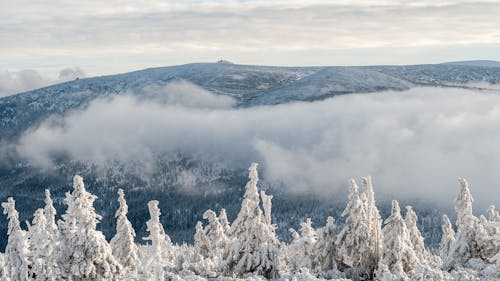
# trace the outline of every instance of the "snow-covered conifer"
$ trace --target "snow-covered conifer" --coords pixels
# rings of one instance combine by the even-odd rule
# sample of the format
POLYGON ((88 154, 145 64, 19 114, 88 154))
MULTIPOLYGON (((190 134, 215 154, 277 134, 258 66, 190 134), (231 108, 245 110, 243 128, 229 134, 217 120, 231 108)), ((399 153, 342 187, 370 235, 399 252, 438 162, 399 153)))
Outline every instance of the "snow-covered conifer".
POLYGON ((5 267, 8 276, 11 280, 22 281, 31 280, 31 274, 30 269, 31 265, 28 259, 29 255, 29 246, 26 237, 25 231, 21 229, 19 219, 19 214, 15 208, 15 200, 10 196, 7 201, 1 204, 4 210, 3 213, 7 215, 8 221, 8 239, 5 251, 5 267))
POLYGON ((56 280, 54 273, 54 269, 56 266, 53 255, 53 249, 54 245, 51 237, 52 233, 47 228, 48 223, 43 209, 39 209, 35 212, 33 220, 28 232, 28 237, 30 252, 29 259, 31 262, 31 271, 33 272, 34 280, 39 281, 43 281, 56 280))
POLYGON ((337 260, 336 233, 335 234, 336 228, 334 217, 328 216, 326 224, 324 227, 317 229, 317 240, 314 249, 314 263, 319 270, 326 271, 337 270, 337 266, 336 261, 337 260))
POLYGON ((279 242, 275 234, 274 226, 268 224, 259 205, 260 200, 257 188, 258 177, 257 164, 253 163, 249 169, 249 179, 240 211, 229 232, 230 236, 234 237, 230 243, 222 265, 224 272, 229 275, 242 276, 247 273, 256 273, 268 278, 276 277, 278 273, 278 252, 279 242))
POLYGON ((197 252, 201 255, 206 258, 210 256, 211 254, 211 249, 210 242, 207 237, 204 230, 202 223, 198 221, 195 228, 194 243, 195 248, 197 252))
POLYGON ((353 278, 358 278, 355 276, 364 276, 371 275, 374 268, 372 265, 373 258, 370 244, 370 232, 368 224, 368 217, 366 213, 367 208, 366 204, 367 200, 365 193, 359 194, 357 184, 351 178, 350 183, 350 191, 348 204, 341 216, 347 216, 344 227, 338 236, 337 240, 338 250, 338 256, 341 268, 349 268, 353 275, 354 274, 353 278))
POLYGON ((96 226, 101 218, 95 211, 93 203, 97 197, 86 191, 82 178, 78 175, 73 178, 73 192, 67 193, 65 201, 68 206, 66 213, 62 215, 63 220, 59 222, 59 226, 61 238, 58 246, 55 250, 57 253, 58 273, 58 277, 63 280, 82 281, 105 281, 121 280, 121 267, 119 263, 112 254, 111 248, 107 242, 102 232, 96 230, 96 226))
POLYGON ((128 209, 123 189, 118 189, 118 197, 119 207, 115 214, 116 220, 116 235, 111 239, 110 244, 113 254, 117 259, 128 274, 136 273, 139 265, 138 250, 135 240, 136 233, 127 217, 128 209))
POLYGON ((313 269, 313 263, 315 259, 315 245, 317 240, 317 236, 316 232, 313 228, 311 219, 307 217, 306 221, 301 223, 300 236, 295 230, 291 229, 290 230, 294 239, 288 249, 289 253, 290 265, 293 270, 299 270, 303 268, 313 269))
POLYGON ((391 273, 404 278, 408 278, 414 270, 419 264, 418 258, 414 250, 412 242, 411 243, 409 232, 401 215, 399 204, 395 199, 392 203, 391 215, 385 220, 385 224, 382 230, 383 232, 383 240, 384 250, 382 263, 386 265, 391 273))
POLYGON ((445 259, 449 254, 451 247, 455 240, 455 232, 453 229, 451 222, 448 217, 447 215, 443 215, 442 236, 439 249, 439 253, 442 258, 445 259))
POLYGON ((10 281, 10 279, 9 277, 6 269, 5 266, 4 254, 0 253, 0 281, 10 281))
POLYGON ((150 215, 150 219, 146 223, 149 236, 142 239, 151 241, 150 252, 148 259, 145 263, 145 270, 147 273, 149 278, 154 281, 163 281, 164 277, 165 269, 173 266, 173 254, 171 241, 169 236, 165 232, 163 226, 160 221, 160 217, 161 213, 158 207, 159 202, 157 200, 153 200, 148 203, 148 207, 150 215))
POLYGON ((424 244, 424 239, 420 231, 417 226, 417 222, 418 218, 415 212, 411 206, 407 206, 406 209, 407 209, 405 218, 405 222, 408 230, 411 242, 412 242, 415 253, 422 263, 427 258, 428 254, 424 244))
POLYGON ((499 212, 495 210, 495 205, 491 205, 490 207, 489 205, 488 212, 489 220, 493 222, 500 222, 500 216, 499 212))
MULTIPOLYGON (((58 228, 57 226, 55 217, 56 215, 56 210, 53 205, 53 203, 49 189, 45 189, 45 201, 44 214, 46 218, 46 229, 50 232, 52 236, 58 236, 57 235, 58 228)), ((51 237, 53 238, 53 240, 57 238, 55 237, 51 237)))
POLYGON ((219 221, 223 229, 226 236, 227 236, 230 229, 230 224, 228 220, 226 211, 223 207, 220 211, 219 216, 219 221))
POLYGON ((265 191, 261 191, 261 195, 262 203, 264 211, 265 222, 268 224, 271 224, 271 216, 272 204, 272 200, 273 196, 271 195, 266 195, 265 191))
POLYGON ((218 265, 227 246, 227 240, 225 232, 215 212, 211 210, 207 210, 203 215, 204 219, 208 220, 208 224, 205 228, 204 231, 207 241, 208 255, 203 257, 212 259, 214 263, 218 265))
POLYGON ((449 270, 457 266, 465 266, 470 259, 479 257, 479 251, 477 243, 477 233, 476 229, 478 226, 478 219, 473 215, 472 206, 473 199, 469 188, 468 183, 465 179, 459 179, 459 181, 461 188, 457 198, 455 201, 455 208, 457 215, 456 225, 457 227, 457 231, 455 240, 451 247, 449 256, 446 260, 444 267, 449 270))
POLYGON ((379 211, 376 205, 375 198, 371 176, 362 178, 363 187, 364 186, 367 199, 367 205, 366 203, 367 211, 366 211, 368 218, 368 226, 370 230, 370 246, 374 260, 373 262, 376 266, 382 257, 383 236, 382 238, 382 219, 380 215, 379 211))

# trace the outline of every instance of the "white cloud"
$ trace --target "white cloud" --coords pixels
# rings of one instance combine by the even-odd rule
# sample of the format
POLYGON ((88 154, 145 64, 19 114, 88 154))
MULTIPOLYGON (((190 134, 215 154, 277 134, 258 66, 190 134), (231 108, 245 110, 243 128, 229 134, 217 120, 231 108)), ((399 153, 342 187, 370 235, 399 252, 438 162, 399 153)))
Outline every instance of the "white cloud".
POLYGON ((77 78, 84 78, 85 74, 82 69, 77 67, 75 68, 66 68, 61 70, 57 79, 44 76, 37 71, 32 69, 27 69, 13 72, 6 70, 0 70, 0 97, 6 96, 31 90, 58 83, 76 79, 77 78))
MULTIPOLYGON (((298 103, 242 109, 231 108, 228 102, 215 96, 208 102, 190 102, 187 106, 168 99, 164 102, 137 100, 128 95, 111 100, 94 102, 86 111, 72 114, 65 119, 63 128, 48 122, 38 129, 26 133, 18 146, 18 151, 33 160, 46 164, 51 153, 65 151, 78 160, 99 162, 113 159, 150 163, 154 153, 189 153, 208 161, 216 161, 232 167, 243 167, 254 161, 260 161, 266 180, 283 182, 289 190, 322 193, 336 193, 347 188, 346 184, 349 177, 372 175, 380 196, 405 198, 415 197, 450 205, 457 190, 457 177, 469 178, 476 200, 482 207, 490 203, 499 203, 500 194, 498 173, 500 154, 500 131, 497 126, 500 119, 500 95, 458 89, 416 88, 409 91, 338 96, 324 101, 309 103, 298 103)), ((190 99, 207 101, 206 93, 195 94, 190 99)), ((165 90, 168 94, 176 87, 165 90)))

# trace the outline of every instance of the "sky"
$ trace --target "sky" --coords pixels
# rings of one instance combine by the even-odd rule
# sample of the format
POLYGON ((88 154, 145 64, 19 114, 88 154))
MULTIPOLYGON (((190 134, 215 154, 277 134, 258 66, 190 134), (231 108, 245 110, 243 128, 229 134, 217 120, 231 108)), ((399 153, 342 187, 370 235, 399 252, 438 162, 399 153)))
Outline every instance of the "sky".
POLYGON ((500 16, 500 1, 470 0, 449 1, 435 0, 411 1, 401 0, 335 1, 313 0, 306 1, 288 0, 250 0, 246 1, 220 0, 162 1, 100 0, 74 1, 50 0, 1 0, 0 19, 0 73, 15 81, 19 70, 35 70, 47 83, 57 81, 60 71, 67 68, 79 68, 88 76, 121 73, 150 67, 174 65, 195 62, 213 62, 223 59, 243 64, 274 65, 355 65, 436 63, 448 61, 478 59, 500 60, 500 16))

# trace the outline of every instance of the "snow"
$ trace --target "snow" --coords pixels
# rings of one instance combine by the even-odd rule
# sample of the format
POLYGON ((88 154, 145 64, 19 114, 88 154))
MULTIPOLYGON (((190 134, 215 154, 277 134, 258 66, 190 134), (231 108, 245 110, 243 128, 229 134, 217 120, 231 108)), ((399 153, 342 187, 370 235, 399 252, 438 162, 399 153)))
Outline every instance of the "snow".
POLYGON ((346 224, 337 234, 335 219, 329 216, 324 226, 314 229, 310 218, 300 224, 300 231, 290 230, 294 239, 290 244, 277 240, 271 213, 273 196, 259 190, 257 164, 250 165, 248 180, 238 216, 231 224, 223 208, 219 214, 211 210, 204 211, 203 217, 208 223, 204 226, 201 221, 196 225, 195 244, 173 245, 160 220, 159 201, 153 200, 148 203, 150 218, 146 223, 149 245, 135 242, 135 231, 127 218, 128 210, 124 190, 118 190, 118 201, 116 234, 109 243, 97 228, 100 218, 93 205, 97 197, 87 191, 81 177, 74 176, 73 191, 66 194, 67 209, 58 224, 54 224, 55 214, 49 190, 45 194, 45 207, 37 209, 27 231, 21 228, 14 198, 1 203, 8 220, 8 242, 5 254, 0 254, 0 281, 15 280, 26 281, 53 280, 94 281, 136 280, 155 281, 173 280, 184 281, 253 281, 276 280, 280 281, 367 280, 390 281, 471 281, 500 281, 500 219, 493 205, 488 210, 488 216, 475 217, 472 208, 472 196, 467 182, 461 178, 459 194, 455 202, 457 217, 457 233, 447 216, 443 216, 443 236, 438 255, 428 249, 417 226, 418 215, 411 206, 406 206, 406 215, 403 219, 398 201, 393 200, 391 213, 381 226, 382 219, 376 206, 371 177, 362 178, 363 190, 359 188, 354 180, 350 180, 350 192, 347 205, 342 215, 346 217, 346 224))

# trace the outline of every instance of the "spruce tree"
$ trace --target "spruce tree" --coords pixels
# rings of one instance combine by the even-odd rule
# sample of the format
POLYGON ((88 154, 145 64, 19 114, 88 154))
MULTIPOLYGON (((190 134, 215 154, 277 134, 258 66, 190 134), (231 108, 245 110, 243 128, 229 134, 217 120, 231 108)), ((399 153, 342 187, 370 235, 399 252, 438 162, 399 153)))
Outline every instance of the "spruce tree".
POLYGON ((384 250, 382 263, 387 266, 388 270, 393 274, 407 279, 418 265, 419 261, 412 244, 409 232, 401 215, 399 204, 395 199, 392 203, 391 215, 385 220, 385 224, 382 230, 383 232, 383 242, 384 250))
POLYGON ((165 233, 163 226, 160 221, 160 217, 161 213, 158 207, 159 202, 157 200, 153 200, 148 203, 148 207, 150 215, 150 219, 146 223, 149 236, 142 239, 151 241, 151 245, 149 248, 149 252, 146 262, 145 260, 144 270, 146 273, 148 278, 154 281, 163 281, 165 272, 165 270, 173 266, 174 262, 173 246, 171 243, 170 237, 165 233))
POLYGON ((351 178, 350 185, 349 201, 342 215, 346 218, 345 225, 339 235, 337 240, 339 265, 341 270, 349 269, 350 274, 354 279, 362 276, 370 276, 374 267, 372 264, 373 258, 371 248, 369 223, 366 211, 368 209, 366 203, 367 201, 366 194, 358 192, 358 187, 355 181, 351 178))
POLYGON ((57 254, 58 272, 60 278, 75 281, 108 281, 121 280, 121 267, 119 263, 112 254, 112 250, 101 231, 95 229, 101 218, 95 211, 93 204, 97 197, 86 191, 82 177, 76 175, 73 180, 73 190, 71 193, 67 192, 65 202, 69 206, 59 222, 60 235, 61 237, 60 242, 56 250, 57 254))
POLYGON ((329 216, 325 226, 317 230, 317 241, 315 245, 314 252, 314 263, 318 269, 324 271, 328 271, 337 270, 337 266, 336 261, 337 260, 336 229, 335 221, 333 217, 329 216))
POLYGON ((19 219, 19 214, 15 208, 15 200, 10 196, 6 202, 2 203, 3 213, 7 215, 8 223, 8 238, 5 253, 5 269, 9 278, 12 280, 21 281, 26 281, 31 280, 32 276, 30 269, 31 268, 31 264, 29 260, 29 247, 25 231, 21 229, 19 219))
POLYGON ((274 227, 267 222, 259 205, 260 199, 257 187, 258 177, 257 164, 253 163, 249 169, 249 178, 239 214, 231 226, 229 234, 233 239, 230 243, 222 265, 224 272, 228 275, 241 277, 248 273, 256 273, 268 278, 278 277, 278 254, 279 242, 276 237, 274 227))
POLYGON ((459 179, 461 189, 455 201, 455 210, 457 214, 457 218, 456 223, 457 231, 454 243, 452 245, 448 256, 445 263, 444 268, 449 270, 458 266, 465 266, 470 259, 479 257, 479 251, 478 247, 477 234, 476 230, 478 226, 478 219, 473 215, 472 206, 473 199, 469 187, 468 182, 464 179, 459 179))
POLYGON ((29 259, 31 262, 31 271, 33 272, 34 280, 39 281, 43 281, 56 280, 54 272, 55 265, 53 254, 53 249, 54 245, 51 237, 52 233, 47 228, 47 221, 43 209, 39 209, 35 212, 33 220, 28 232, 28 237, 30 252, 29 259))
POLYGON ((418 218, 415 212, 411 206, 407 206, 406 209, 407 209, 405 219, 405 223, 407 228, 409 232, 410 239, 412 243, 415 253, 421 262, 423 262, 428 258, 428 253, 425 247, 424 243, 424 239, 420 231, 417 226, 417 222, 418 218))
POLYGON ((454 231, 451 223, 447 215, 443 215, 442 236, 439 248, 439 252, 440 256, 444 259, 448 257, 452 245, 455 241, 455 231, 454 231))
POLYGON ((137 273, 139 263, 138 252, 138 248, 135 242, 136 233, 127 217, 128 209, 123 189, 118 189, 118 197, 119 207, 115 214, 116 222, 116 235, 111 239, 110 244, 113 254, 118 260, 125 271, 129 274, 137 273))

